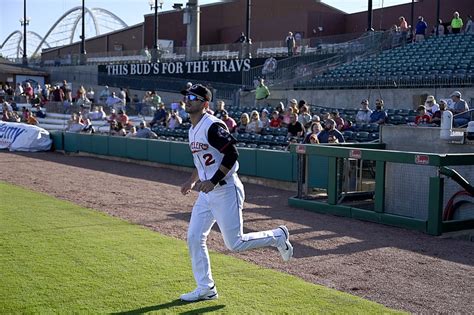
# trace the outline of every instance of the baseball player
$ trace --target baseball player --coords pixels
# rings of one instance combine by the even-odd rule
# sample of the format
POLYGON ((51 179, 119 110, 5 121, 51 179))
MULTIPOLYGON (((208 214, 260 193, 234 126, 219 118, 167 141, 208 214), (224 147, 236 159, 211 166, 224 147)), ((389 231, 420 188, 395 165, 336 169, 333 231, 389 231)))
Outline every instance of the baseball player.
POLYGON ((187 195, 194 187, 199 191, 199 195, 193 207, 187 235, 187 241, 192 263, 192 268, 197 287, 194 291, 181 295, 181 300, 190 302, 217 299, 218 295, 215 283, 212 276, 206 240, 213 225, 217 222, 223 237, 226 247, 233 251, 242 251, 260 247, 271 246, 277 247, 284 261, 288 261, 293 256, 293 248, 289 240, 289 233, 286 226, 281 226, 273 230, 243 234, 243 226, 242 211, 244 200, 244 191, 242 183, 236 173, 238 169, 238 153, 235 145, 236 141, 229 132, 224 122, 206 112, 212 97, 211 91, 198 83, 187 90, 181 92, 186 98, 185 112, 189 113, 192 126, 189 131, 189 143, 193 156, 194 163, 196 168, 187 182, 181 186, 181 193, 187 195))

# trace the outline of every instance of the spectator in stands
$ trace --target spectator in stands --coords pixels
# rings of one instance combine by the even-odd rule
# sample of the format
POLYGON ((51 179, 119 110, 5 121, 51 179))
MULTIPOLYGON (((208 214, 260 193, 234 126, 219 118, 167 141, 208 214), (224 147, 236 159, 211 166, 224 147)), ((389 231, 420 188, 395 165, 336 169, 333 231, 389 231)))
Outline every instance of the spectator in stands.
POLYGON ((34 113, 32 112, 30 112, 30 116, 29 114, 27 121, 25 122, 30 125, 38 125, 39 122, 38 121, 36 118, 34 113))
POLYGON ((142 52, 142 56, 146 57, 145 58, 146 63, 147 62, 151 62, 152 56, 147 46, 145 46, 142 52))
POLYGON ((141 121, 140 124, 135 136, 135 137, 140 138, 156 139, 158 138, 156 133, 155 133, 148 127, 147 126, 145 121, 141 121))
POLYGON ((418 125, 426 125, 431 123, 431 117, 427 112, 426 107, 423 105, 421 105, 417 108, 418 114, 415 118, 415 124, 418 125))
POLYGON ((95 102, 95 93, 93 89, 91 88, 93 87, 89 87, 89 88, 86 93, 87 100, 88 98, 92 104, 93 103, 95 102))
POLYGON ((293 108, 293 112, 297 114, 299 113, 299 109, 298 102, 296 99, 291 99, 288 104, 288 108, 289 107, 293 108))
POLYGON ((260 116, 258 112, 259 111, 253 110, 251 113, 250 117, 250 121, 247 125, 246 128, 246 132, 249 133, 259 134, 260 133, 262 128, 263 128, 263 124, 261 120, 260 121, 260 116))
POLYGON ((5 88, 1 83, 0 86, 0 102, 3 102, 5 99, 6 93, 5 88))
POLYGON ((154 127, 156 125, 164 125, 164 124, 166 117, 165 103, 160 103, 158 108, 157 109, 154 113, 153 118, 149 123, 150 127, 154 127))
POLYGON ((319 143, 334 143, 335 139, 340 143, 341 143, 345 142, 344 138, 342 134, 339 130, 336 129, 336 124, 334 120, 332 119, 328 119, 327 121, 326 119, 324 126, 324 130, 321 131, 318 136, 319 143))
POLYGON ((365 99, 361 101, 361 107, 358 111, 355 118, 356 124, 360 125, 369 123, 371 119, 372 110, 369 107, 369 103, 368 99, 365 99))
POLYGON ((156 109, 162 101, 161 96, 157 94, 157 92, 156 91, 152 91, 151 96, 152 105, 153 105, 156 109))
POLYGON ((455 91, 450 95, 454 104, 452 109, 451 110, 454 116, 455 115, 460 115, 456 117, 454 117, 454 127, 458 127, 462 126, 466 124, 470 121, 469 107, 467 103, 462 97, 461 99, 462 95, 459 91, 455 91))
POLYGON ((267 109, 263 109, 261 112, 260 117, 261 115, 260 119, 262 123, 262 128, 266 128, 270 126, 270 122, 269 113, 267 109))
POLYGON ((257 81, 259 82, 257 88, 256 86, 255 95, 255 106, 259 108, 265 105, 266 105, 266 101, 269 96, 270 96, 270 92, 268 88, 265 84, 263 78, 261 78, 257 81))
POLYGON ((25 108, 23 105, 22 110, 21 122, 25 122, 26 123, 30 115, 30 113, 29 109, 25 108))
POLYGON ((2 106, 2 121, 10 122, 8 121, 10 121, 11 113, 11 112, 8 107, 6 101, 2 106))
POLYGON ((166 127, 170 129, 175 129, 180 127, 182 123, 182 119, 177 112, 173 111, 170 115, 169 120, 168 118, 166 127))
POLYGON ((36 117, 41 118, 45 118, 46 116, 46 112, 44 108, 43 109, 42 105, 39 105, 37 108, 36 113, 36 117))
POLYGON ((137 115, 140 115, 141 113, 142 105, 140 100, 137 94, 134 94, 131 100, 131 102, 128 102, 126 106, 127 112, 130 112, 128 113, 135 111, 137 115))
POLYGON ((178 104, 177 112, 182 119, 182 122, 187 122, 189 119, 189 113, 187 113, 185 109, 185 104, 187 104, 183 101, 179 101, 178 104))
POLYGON ((317 135, 315 134, 311 134, 309 137, 309 142, 307 143, 312 144, 318 144, 320 143, 317 135))
POLYGON ((431 120, 432 123, 438 126, 440 126, 441 122, 441 118, 443 113, 447 108, 447 105, 445 101, 444 100, 440 100, 439 103, 439 110, 434 113, 431 120))
POLYGON ((286 38, 285 39, 286 44, 288 51, 288 56, 292 56, 294 52, 295 46, 296 48, 296 41, 294 36, 292 32, 288 32, 288 34, 286 38))
POLYGON ((274 128, 280 128, 282 123, 282 119, 281 119, 278 111, 276 109, 272 114, 272 119, 270 120, 269 127, 274 128))
POLYGON ((101 92, 99 96, 99 102, 102 104, 106 104, 107 99, 108 99, 111 94, 108 86, 106 85, 102 91, 101 92))
POLYGON ((467 34, 474 34, 474 24, 473 19, 471 15, 468 15, 467 17, 467 21, 466 23, 464 32, 467 34))
POLYGON ((45 84, 44 89, 43 87, 41 94, 43 103, 49 100, 50 99, 50 95, 51 87, 49 84, 45 84))
POLYGON ((127 133, 125 137, 136 137, 137 131, 136 127, 134 126, 133 125, 127 133))
POLYGON ((229 116, 227 111, 223 109, 222 114, 222 120, 226 125, 228 128, 230 133, 234 133, 237 126, 237 124, 234 119, 229 116))
POLYGON ((34 91, 30 83, 31 82, 26 82, 23 94, 26 98, 26 102, 29 103, 34 97, 34 91))
POLYGON ((86 98, 87 97, 86 92, 86 91, 83 85, 81 85, 77 91, 76 94, 76 101, 82 98, 86 98))
POLYGON ((214 116, 218 117, 216 118, 222 119, 222 113, 224 109, 225 111, 225 102, 222 100, 218 100, 216 103, 216 111, 214 112, 214 116))
POLYGON ((426 109, 428 115, 432 116, 435 112, 439 110, 439 107, 433 95, 428 95, 427 97, 424 105, 426 109))
POLYGON ((241 34, 234 43, 245 43, 247 39, 245 33, 243 32, 241 32, 241 34))
POLYGON ((250 120, 250 118, 248 114, 246 113, 242 113, 241 118, 240 116, 240 121, 237 125, 236 129, 234 130, 238 133, 246 133, 247 126, 250 120))
MULTIPOLYGON (((106 117, 101 115, 103 114, 99 111, 99 107, 97 106, 93 106, 92 111, 89 112, 88 117, 89 118, 92 120, 101 120, 105 118, 106 117)), ((105 116, 105 111, 104 114, 105 116)), ((102 110, 103 112, 103 109, 102 110)))
POLYGON ((281 119, 284 117, 282 116, 284 112, 285 108, 284 103, 282 102, 278 102, 280 103, 276 106, 275 110, 278 111, 279 114, 281 119))
POLYGON ((91 101, 86 97, 86 93, 81 93, 79 97, 76 102, 76 106, 77 105, 90 108, 91 104, 91 101))
POLYGON ((63 84, 61 87, 62 92, 63 90, 64 96, 64 101, 67 101, 69 104, 72 103, 72 91, 70 86, 65 79, 64 81, 63 79, 63 84))
POLYGON ((304 126, 298 121, 298 117, 296 113, 292 113, 290 117, 290 123, 287 127, 288 129, 288 137, 299 137, 297 138, 303 137, 303 136, 305 132, 304 126))
POLYGON ((23 88, 21 84, 22 83, 17 83, 16 87, 14 91, 14 92, 15 101, 18 101, 20 96, 23 95, 23 88))
POLYGON ((117 122, 119 122, 126 128, 128 128, 130 125, 129 118, 123 110, 119 110, 116 118, 117 122))
POLYGON ((445 34, 445 28, 441 19, 439 19, 437 25, 436 24, 433 28, 433 34, 436 35, 440 36, 445 34))
POLYGON ((307 106, 309 111, 310 107, 308 103, 307 104, 306 100, 302 99, 298 101, 298 109, 299 111, 302 107, 303 106, 307 106))
POLYGON ((66 131, 70 132, 74 132, 77 133, 81 132, 84 127, 84 125, 81 121, 82 117, 80 114, 81 113, 73 113, 72 115, 71 113, 71 118, 68 122, 68 126, 66 130, 66 131))
POLYGON ((14 96, 15 90, 7 83, 5 88, 6 96, 7 100, 12 100, 14 96))
POLYGON ((118 116, 115 109, 112 108, 110 112, 111 113, 107 119, 108 122, 110 123, 114 121, 116 122, 116 120, 118 116))
POLYGON ((283 116, 281 124, 282 127, 287 127, 291 122, 291 115, 296 114, 293 107, 288 107, 283 115, 283 116))
POLYGON ((118 97, 117 97, 115 92, 112 92, 110 96, 108 97, 106 101, 106 105, 110 108, 112 108, 116 110, 117 111, 121 109, 123 109, 123 105, 122 100, 118 97))
POLYGON ((39 83, 35 83, 37 84, 35 85, 33 93, 34 93, 35 97, 37 96, 41 97, 43 88, 41 86, 39 83))
POLYGON ((425 38, 426 30, 428 26, 423 17, 419 15, 418 20, 418 21, 415 27, 415 40, 416 42, 420 42, 424 40, 425 38))
POLYGON ((84 126, 82 130, 80 131, 83 133, 87 133, 91 134, 95 133, 95 130, 90 119, 89 118, 85 118, 84 121, 84 126))
POLYGON ((116 136, 118 132, 117 127, 117 121, 113 120, 111 121, 110 122, 109 135, 112 136, 116 136))
POLYGON ((453 13, 453 18, 451 21, 451 32, 454 34, 459 34, 463 26, 463 22, 459 15, 459 14, 457 11, 453 13))
POLYGON ((399 25, 400 35, 401 33, 400 40, 402 45, 404 45, 406 44, 408 35, 409 29, 406 19, 405 20, 404 16, 400 16, 399 19, 400 24, 399 25))
POLYGON ((333 119, 336 123, 336 129, 340 131, 343 130, 345 123, 343 118, 342 118, 337 110, 331 112, 331 119, 333 119))
POLYGON ((304 128, 308 128, 309 127, 311 123, 312 117, 309 112, 309 109, 307 105, 303 105, 300 109, 298 116, 298 121, 302 124, 304 128))
POLYGON ((116 122, 115 134, 114 135, 118 136, 122 136, 122 137, 126 136, 126 132, 127 133, 125 128, 124 127, 120 122, 116 122))
POLYGON ((64 93, 62 89, 57 85, 54 88, 53 92, 51 93, 52 97, 52 101, 57 102, 63 102, 64 100, 64 93))
MULTIPOLYGON (((306 135, 304 140, 303 143, 311 143, 310 138, 312 137, 316 137, 316 140, 319 134, 323 129, 323 128, 320 122, 318 121, 316 121, 312 123, 309 129, 309 131, 306 135)), ((319 141, 318 142, 319 144, 319 141)))
POLYGON ((383 100, 381 99, 377 99, 376 102, 376 109, 370 116, 370 123, 385 124, 388 118, 388 116, 386 112, 384 111, 383 106, 383 100))
POLYGON ((118 96, 121 100, 124 108, 126 107, 127 103, 127 94, 124 88, 122 87, 121 86, 118 96))

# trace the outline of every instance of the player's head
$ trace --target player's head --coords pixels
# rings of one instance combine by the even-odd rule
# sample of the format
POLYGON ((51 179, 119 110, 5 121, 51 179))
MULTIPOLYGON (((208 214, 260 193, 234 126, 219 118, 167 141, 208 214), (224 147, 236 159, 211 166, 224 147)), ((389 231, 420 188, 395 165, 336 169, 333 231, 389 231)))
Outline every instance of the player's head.
POLYGON ((181 91, 181 94, 185 95, 186 106, 185 108, 186 112, 191 113, 197 113, 202 112, 209 107, 209 102, 212 98, 212 94, 210 90, 202 85, 197 84, 186 90, 181 91))

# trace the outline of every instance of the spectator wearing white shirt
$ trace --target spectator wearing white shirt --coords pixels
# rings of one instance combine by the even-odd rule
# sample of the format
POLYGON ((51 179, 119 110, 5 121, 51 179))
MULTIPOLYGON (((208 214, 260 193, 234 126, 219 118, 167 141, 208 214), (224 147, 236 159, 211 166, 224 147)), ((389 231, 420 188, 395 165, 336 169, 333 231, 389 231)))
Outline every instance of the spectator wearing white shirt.
POLYGON ((366 99, 365 99, 361 101, 361 107, 358 111, 355 118, 356 124, 366 124, 370 122, 370 117, 372 113, 372 111, 369 107, 369 101, 366 99))

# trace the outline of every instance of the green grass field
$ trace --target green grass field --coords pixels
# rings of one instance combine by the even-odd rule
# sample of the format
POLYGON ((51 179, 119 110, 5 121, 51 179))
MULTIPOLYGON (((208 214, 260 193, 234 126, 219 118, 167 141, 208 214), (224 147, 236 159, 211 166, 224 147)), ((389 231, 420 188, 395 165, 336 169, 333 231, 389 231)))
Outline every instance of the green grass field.
POLYGON ((107 215, 41 194, 0 182, 0 313, 135 313, 155 312, 160 313, 203 313, 208 312, 249 314, 286 313, 290 314, 299 313, 390 313, 394 311, 375 303, 321 286, 311 284, 289 275, 265 269, 225 255, 211 252, 213 270, 220 296, 219 300, 185 304, 177 299, 181 293, 195 288, 185 242, 171 238, 107 215))

